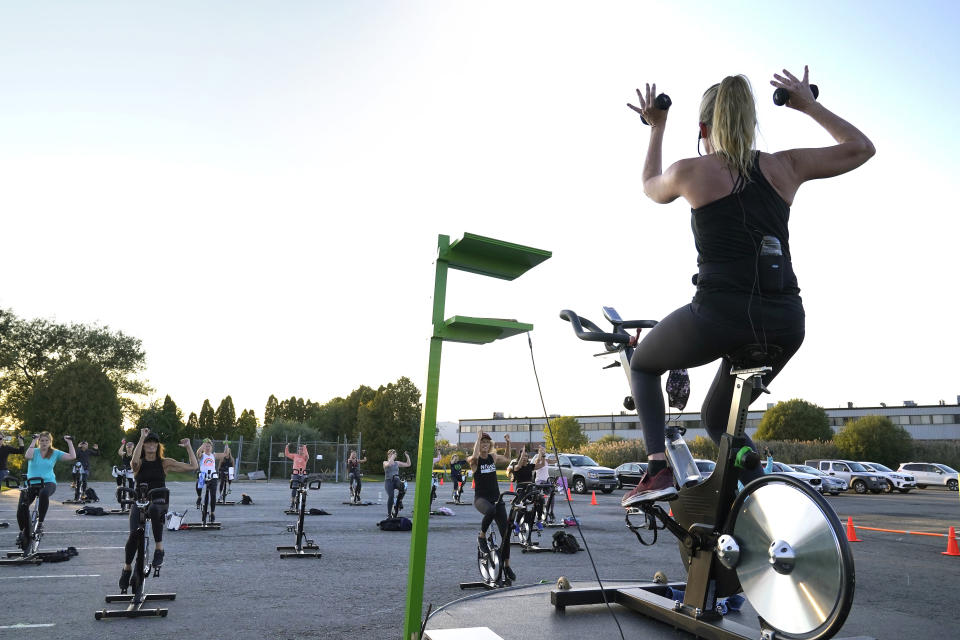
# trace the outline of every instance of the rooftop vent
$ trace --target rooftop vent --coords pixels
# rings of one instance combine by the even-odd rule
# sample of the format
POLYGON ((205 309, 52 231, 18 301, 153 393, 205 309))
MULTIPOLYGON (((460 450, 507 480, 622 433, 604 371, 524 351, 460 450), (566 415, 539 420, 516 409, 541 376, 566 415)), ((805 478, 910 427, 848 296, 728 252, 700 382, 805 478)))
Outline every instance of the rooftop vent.
POLYGON ((904 407, 915 407, 917 406, 915 401, 910 400, 906 400, 902 403, 904 407))

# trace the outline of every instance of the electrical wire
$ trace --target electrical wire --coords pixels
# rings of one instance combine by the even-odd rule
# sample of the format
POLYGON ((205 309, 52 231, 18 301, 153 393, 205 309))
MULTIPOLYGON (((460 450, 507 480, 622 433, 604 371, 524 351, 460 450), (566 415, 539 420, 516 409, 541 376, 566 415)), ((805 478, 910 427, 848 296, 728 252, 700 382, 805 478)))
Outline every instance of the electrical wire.
MULTIPOLYGON (((619 631, 621 640, 625 640, 622 628, 616 615, 611 606, 588 544, 573 510, 572 501, 566 500, 567 504, 586 551, 598 583, 603 600, 619 631)), ((542 407, 553 451, 557 459, 558 472, 562 478, 559 463, 559 455, 542 392, 542 390, 537 371, 530 333, 528 331, 527 336, 533 370, 542 407)))

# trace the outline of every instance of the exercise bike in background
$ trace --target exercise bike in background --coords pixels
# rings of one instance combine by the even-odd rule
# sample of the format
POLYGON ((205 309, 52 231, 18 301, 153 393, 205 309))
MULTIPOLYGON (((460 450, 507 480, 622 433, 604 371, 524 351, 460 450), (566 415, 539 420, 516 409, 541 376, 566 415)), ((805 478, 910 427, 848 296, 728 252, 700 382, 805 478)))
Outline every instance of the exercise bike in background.
MULTIPOLYGON (((655 502, 642 503, 626 517, 627 526, 643 545, 654 544, 659 530, 667 530, 677 538, 682 561, 688 569, 686 582, 605 589, 605 599, 703 638, 723 640, 756 640, 756 630, 722 617, 716 610, 718 600, 742 592, 757 613, 763 640, 786 638, 813 640, 831 638, 842 627, 853 603, 855 580, 853 557, 837 515, 827 502, 804 483, 780 474, 762 476, 738 491, 739 468, 759 465, 759 456, 746 445, 745 430, 748 407, 755 389, 765 391, 761 377, 768 372, 773 345, 753 345, 728 356, 736 382, 727 430, 721 438, 717 467, 709 478, 702 479, 678 428, 666 428, 667 454, 680 494, 671 503, 672 517, 655 502), (683 589, 683 602, 674 602, 672 594, 683 589), (643 524, 633 524, 631 517, 643 516, 643 524)), ((619 357, 612 366, 622 366, 629 379, 629 364, 633 351, 627 329, 653 328, 657 321, 623 321, 612 307, 603 307, 604 316, 614 326, 609 333, 571 311, 562 311, 561 318, 570 322, 579 339, 606 343, 603 354, 619 357)), ((551 602, 559 611, 568 606, 604 603, 604 595, 598 587, 551 591, 551 602)))

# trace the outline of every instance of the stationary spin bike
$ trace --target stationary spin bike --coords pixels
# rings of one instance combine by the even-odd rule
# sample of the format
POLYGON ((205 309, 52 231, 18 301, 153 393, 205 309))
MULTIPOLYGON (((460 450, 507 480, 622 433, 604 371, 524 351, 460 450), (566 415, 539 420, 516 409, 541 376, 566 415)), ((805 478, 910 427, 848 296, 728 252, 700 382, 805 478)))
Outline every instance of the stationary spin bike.
POLYGON ((31 501, 33 506, 30 511, 28 528, 18 536, 18 545, 21 551, 6 552, 6 558, 0 561, 0 565, 13 565, 36 564, 46 561, 56 561, 67 560, 72 557, 78 555, 76 548, 70 547, 56 551, 42 552, 39 549, 43 533, 43 527, 39 520, 39 510, 40 494, 43 490, 45 483, 42 478, 20 475, 19 479, 8 475, 4 480, 8 488, 21 490, 21 500, 31 501))
POLYGON ((141 482, 135 490, 124 487, 118 488, 118 494, 122 495, 126 507, 136 503, 139 511, 139 519, 134 535, 136 543, 136 554, 129 583, 133 593, 128 594, 126 589, 122 589, 120 594, 104 596, 107 603, 122 602, 130 603, 124 610, 111 610, 103 609, 95 612, 95 618, 99 620, 105 618, 158 616, 166 618, 168 610, 164 608, 142 608, 146 602, 162 600, 175 600, 176 593, 163 593, 149 594, 145 593, 146 582, 151 576, 159 577, 160 567, 147 563, 146 559, 149 549, 149 538, 146 532, 148 512, 151 508, 165 514, 169 501, 169 489, 165 487, 149 489, 147 484, 141 482))
POLYGON ((288 525, 287 530, 296 534, 296 544, 292 546, 276 546, 281 558, 302 557, 310 557, 319 558, 323 555, 319 552, 319 548, 312 539, 307 539, 304 530, 304 519, 306 511, 306 504, 307 490, 318 490, 321 485, 321 474, 313 474, 305 476, 301 476, 291 480, 291 488, 297 491, 295 503, 297 507, 298 521, 292 525, 288 525))
MULTIPOLYGON (((742 592, 758 615, 762 640, 789 638, 812 640, 831 638, 842 627, 853 603, 855 581, 854 560, 841 525, 831 506, 804 483, 777 473, 752 480, 738 493, 739 468, 755 468, 760 458, 746 443, 745 430, 748 409, 754 390, 766 391, 761 377, 770 370, 770 354, 776 347, 753 345, 727 357, 733 364, 730 374, 736 378, 727 430, 721 437, 717 467, 709 478, 702 479, 678 428, 666 428, 667 455, 680 493, 672 503, 672 517, 654 502, 641 503, 626 519, 627 526, 643 544, 654 544, 657 531, 666 530, 676 537, 687 575, 686 583, 656 584, 605 589, 606 599, 703 638, 723 640, 755 640, 758 631, 721 616, 716 611, 717 600, 742 592), (672 600, 675 589, 684 589, 683 602, 672 600), (643 524, 630 521, 642 514, 643 524), (652 540, 644 540, 643 530, 652 540)), ((559 315, 570 323, 580 340, 605 342, 605 352, 597 355, 615 355, 629 379, 629 365, 633 350, 627 329, 653 328, 657 321, 623 321, 612 307, 603 307, 604 316, 614 326, 610 333, 567 309, 559 315)), ((558 609, 576 605, 604 603, 604 596, 598 587, 551 592, 551 603, 558 609)))
MULTIPOLYGON (((509 544, 510 527, 508 522, 507 536, 506 540, 500 541, 499 531, 494 520, 489 527, 486 538, 487 546, 485 551, 478 543, 477 558, 481 578, 481 582, 466 582, 459 585, 462 590, 479 588, 486 589, 494 589, 510 585, 503 575, 503 569, 501 544, 509 544)), ((512 491, 501 492, 495 507, 503 503, 505 498, 516 496, 516 492, 512 491)))

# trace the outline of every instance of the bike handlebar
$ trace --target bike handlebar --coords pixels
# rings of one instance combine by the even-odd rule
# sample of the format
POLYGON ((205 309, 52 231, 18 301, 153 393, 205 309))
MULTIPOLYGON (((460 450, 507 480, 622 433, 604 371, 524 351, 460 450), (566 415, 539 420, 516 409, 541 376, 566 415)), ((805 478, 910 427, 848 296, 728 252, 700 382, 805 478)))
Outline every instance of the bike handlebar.
MULTIPOLYGON (((631 338, 629 334, 622 332, 613 333, 605 332, 591 321, 584 317, 579 316, 571 310, 562 310, 559 318, 570 322, 576 335, 580 340, 622 344, 628 344, 631 338)), ((623 322, 618 325, 619 329, 644 328, 653 328, 658 322, 651 320, 632 320, 623 322)))

